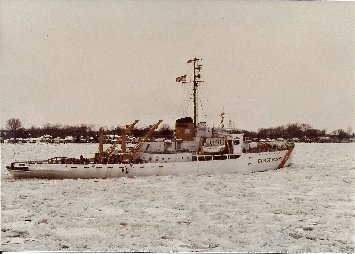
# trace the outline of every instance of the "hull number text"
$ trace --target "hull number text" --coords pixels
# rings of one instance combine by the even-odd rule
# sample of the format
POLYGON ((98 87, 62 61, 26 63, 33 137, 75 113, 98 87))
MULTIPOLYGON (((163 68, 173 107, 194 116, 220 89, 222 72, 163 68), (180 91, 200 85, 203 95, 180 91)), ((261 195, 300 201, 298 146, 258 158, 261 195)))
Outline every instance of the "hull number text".
POLYGON ((283 157, 279 157, 277 158, 270 158, 258 159, 258 163, 272 162, 282 160, 283 157))

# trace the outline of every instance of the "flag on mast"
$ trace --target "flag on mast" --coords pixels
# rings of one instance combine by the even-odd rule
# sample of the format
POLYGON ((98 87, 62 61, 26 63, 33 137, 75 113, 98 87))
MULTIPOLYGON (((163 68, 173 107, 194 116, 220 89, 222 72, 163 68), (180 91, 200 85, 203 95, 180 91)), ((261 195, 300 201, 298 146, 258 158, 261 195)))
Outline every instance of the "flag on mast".
POLYGON ((176 82, 186 82, 186 77, 187 75, 186 74, 182 76, 176 78, 176 82))

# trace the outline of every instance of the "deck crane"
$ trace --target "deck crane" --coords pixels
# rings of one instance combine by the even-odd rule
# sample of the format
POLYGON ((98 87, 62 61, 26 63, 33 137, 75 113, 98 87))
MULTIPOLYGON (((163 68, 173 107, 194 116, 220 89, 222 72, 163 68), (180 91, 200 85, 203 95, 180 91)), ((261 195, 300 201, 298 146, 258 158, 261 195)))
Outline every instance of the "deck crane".
MULTIPOLYGON (((124 141, 124 146, 126 143, 127 134, 128 135, 130 134, 134 127, 139 121, 140 120, 135 120, 132 124, 124 126, 127 127, 123 130, 122 135, 122 137, 117 139, 110 147, 106 149, 105 153, 107 157, 111 155, 111 154, 115 149, 120 142, 124 141)), ((125 150, 126 148, 125 146, 124 148, 122 144, 122 150, 125 150)))
POLYGON ((124 150, 125 148, 126 140, 127 136, 132 130, 134 127, 137 122, 138 124, 138 120, 135 120, 132 124, 124 126, 127 128, 123 130, 122 138, 118 138, 111 146, 104 151, 103 149, 104 137, 104 129, 102 128, 99 129, 99 151, 96 155, 95 153, 95 159, 97 155, 98 157, 96 158, 100 161, 107 160, 107 159, 112 153, 119 143, 123 141, 124 138, 124 150))
MULTIPOLYGON (((133 159, 133 157, 138 151, 141 147, 148 139, 158 127, 163 120, 159 120, 158 122, 154 124, 149 126, 149 130, 145 135, 129 152, 124 152, 124 154, 122 149, 122 161, 131 162, 133 159)), ((126 145, 124 144, 124 140, 122 140, 122 145, 126 145)))

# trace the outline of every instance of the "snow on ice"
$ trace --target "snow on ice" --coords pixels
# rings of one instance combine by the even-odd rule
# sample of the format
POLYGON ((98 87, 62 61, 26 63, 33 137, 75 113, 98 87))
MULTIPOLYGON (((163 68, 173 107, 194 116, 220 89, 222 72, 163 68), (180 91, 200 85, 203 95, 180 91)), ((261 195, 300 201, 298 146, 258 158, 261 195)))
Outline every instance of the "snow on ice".
POLYGON ((65 144, 57 145, 35 144, 3 144, 1 148, 2 181, 1 192, 2 204, 1 242, 3 251, 51 251, 55 250, 74 251, 142 251, 165 252, 177 251, 184 252, 216 252, 220 251, 257 252, 354 252, 354 207, 353 203, 354 157, 355 144, 296 144, 293 166, 285 169, 251 174, 235 174, 175 177, 176 176, 106 179, 68 180, 11 179, 4 166, 15 160, 27 160, 44 159, 56 156, 81 156, 88 157, 96 151, 97 146, 92 144, 65 144))

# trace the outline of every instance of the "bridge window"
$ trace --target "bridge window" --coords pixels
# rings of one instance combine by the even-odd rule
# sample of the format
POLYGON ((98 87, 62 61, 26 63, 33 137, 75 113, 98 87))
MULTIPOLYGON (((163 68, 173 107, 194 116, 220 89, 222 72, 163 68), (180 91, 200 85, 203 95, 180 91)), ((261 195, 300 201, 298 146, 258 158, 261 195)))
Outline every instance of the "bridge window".
POLYGON ((230 159, 236 159, 240 157, 240 155, 230 155, 230 159))

